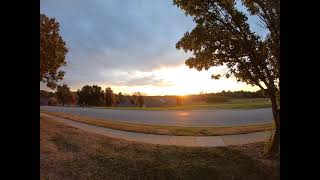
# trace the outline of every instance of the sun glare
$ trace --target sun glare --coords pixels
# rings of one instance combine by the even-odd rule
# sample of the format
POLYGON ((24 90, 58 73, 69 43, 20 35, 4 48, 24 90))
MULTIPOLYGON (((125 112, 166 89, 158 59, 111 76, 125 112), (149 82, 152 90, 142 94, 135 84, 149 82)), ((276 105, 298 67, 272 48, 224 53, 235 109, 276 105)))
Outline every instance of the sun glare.
POLYGON ((201 92, 219 92, 223 90, 228 91, 228 90, 233 91, 243 90, 248 91, 254 91, 259 89, 258 87, 254 87, 243 83, 237 82, 236 79, 232 78, 227 79, 223 78, 219 80, 214 80, 210 78, 213 73, 224 73, 224 68, 222 67, 212 68, 207 71, 198 71, 194 69, 191 69, 184 65, 172 67, 163 67, 152 71, 146 74, 153 74, 156 78, 166 82, 162 85, 156 85, 152 84, 140 86, 111 86, 118 92, 125 92, 129 90, 131 91, 126 93, 135 92, 142 92, 148 95, 180 95, 182 96, 192 94, 198 94, 201 92))

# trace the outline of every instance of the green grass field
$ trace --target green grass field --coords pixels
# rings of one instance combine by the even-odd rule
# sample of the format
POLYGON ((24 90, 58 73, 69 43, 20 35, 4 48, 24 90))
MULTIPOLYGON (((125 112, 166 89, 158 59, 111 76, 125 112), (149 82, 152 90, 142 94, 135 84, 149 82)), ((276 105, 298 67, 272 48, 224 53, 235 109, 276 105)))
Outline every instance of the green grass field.
POLYGON ((271 107, 271 102, 267 100, 269 99, 263 98, 246 98, 242 99, 231 99, 230 101, 221 103, 210 103, 212 104, 206 103, 194 104, 178 106, 168 107, 142 107, 144 108, 136 107, 95 107, 98 108, 114 109, 125 110, 155 110, 153 111, 160 110, 187 110, 208 109, 252 109, 263 108, 267 108, 271 107))

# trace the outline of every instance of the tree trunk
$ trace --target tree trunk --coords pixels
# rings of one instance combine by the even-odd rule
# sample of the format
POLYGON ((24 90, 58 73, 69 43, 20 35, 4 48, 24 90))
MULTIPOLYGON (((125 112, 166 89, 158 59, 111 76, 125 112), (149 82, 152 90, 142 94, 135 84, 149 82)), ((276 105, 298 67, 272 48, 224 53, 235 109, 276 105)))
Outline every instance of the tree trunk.
POLYGON ((270 148, 268 151, 267 155, 269 158, 273 157, 279 152, 280 146, 280 110, 278 110, 277 106, 277 102, 275 93, 273 93, 270 97, 272 105, 272 110, 273 116, 275 123, 276 127, 274 136, 271 147, 270 148))

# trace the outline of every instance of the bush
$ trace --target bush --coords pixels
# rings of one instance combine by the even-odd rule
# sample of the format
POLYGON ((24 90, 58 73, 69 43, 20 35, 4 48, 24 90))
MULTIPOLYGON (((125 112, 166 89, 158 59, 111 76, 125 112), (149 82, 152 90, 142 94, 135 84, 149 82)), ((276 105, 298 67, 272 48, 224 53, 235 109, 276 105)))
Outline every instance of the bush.
POLYGON ((215 103, 228 102, 229 100, 229 98, 222 96, 209 96, 207 99, 207 103, 215 103))

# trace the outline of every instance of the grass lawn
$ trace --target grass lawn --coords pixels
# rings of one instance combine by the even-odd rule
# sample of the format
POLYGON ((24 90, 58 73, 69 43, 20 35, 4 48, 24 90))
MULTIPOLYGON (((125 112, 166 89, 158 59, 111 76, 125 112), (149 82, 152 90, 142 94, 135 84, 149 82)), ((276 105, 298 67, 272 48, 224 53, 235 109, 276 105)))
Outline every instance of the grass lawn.
POLYGON ((263 143, 246 145, 247 146, 233 146, 217 148, 193 148, 144 144, 140 144, 118 139, 111 138, 83 131, 40 116, 40 175, 41 179, 74 179, 85 180, 89 179, 93 180, 98 179, 197 179, 204 179, 217 180, 223 179, 254 180, 269 180, 280 179, 280 164, 278 159, 271 160, 267 160, 262 157, 263 143))
POLYGON ((175 126, 153 125, 148 125, 144 124, 132 123, 123 122, 92 118, 84 116, 74 115, 65 113, 57 112, 48 112, 43 111, 45 113, 58 116, 75 121, 97 126, 126 131, 137 132, 151 134, 173 135, 196 136, 206 136, 225 135, 245 133, 255 132, 273 129, 274 128, 273 124, 262 124, 242 126, 220 127, 221 126, 211 127, 183 127, 175 126))
POLYGON ((208 109, 252 109, 263 108, 267 108, 271 107, 271 102, 267 101, 269 99, 263 98, 245 98, 243 99, 231 99, 230 101, 221 103, 213 103, 209 104, 209 103, 194 104, 178 106, 168 107, 147 107, 143 108, 137 107, 95 107, 98 108, 114 109, 125 110, 187 110, 208 109))

